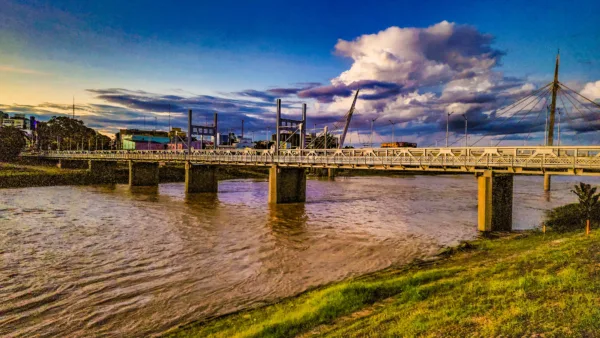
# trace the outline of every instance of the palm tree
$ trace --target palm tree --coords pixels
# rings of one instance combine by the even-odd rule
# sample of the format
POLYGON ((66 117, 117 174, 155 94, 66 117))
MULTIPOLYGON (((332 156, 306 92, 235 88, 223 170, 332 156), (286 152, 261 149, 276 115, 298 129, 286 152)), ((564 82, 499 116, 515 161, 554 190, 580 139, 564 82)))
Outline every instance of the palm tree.
POLYGON ((586 220, 586 235, 589 235, 590 231, 590 220, 592 212, 598 204, 600 193, 596 194, 597 187, 592 188, 590 184, 586 184, 580 181, 579 185, 574 186, 575 190, 570 191, 578 196, 579 202, 579 208, 586 220))

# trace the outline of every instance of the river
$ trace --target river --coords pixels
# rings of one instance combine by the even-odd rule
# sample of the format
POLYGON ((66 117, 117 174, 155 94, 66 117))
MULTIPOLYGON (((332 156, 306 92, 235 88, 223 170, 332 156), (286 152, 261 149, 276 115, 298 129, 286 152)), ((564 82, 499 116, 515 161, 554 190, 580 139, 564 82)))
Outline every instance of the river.
MULTIPOLYGON (((433 255, 442 247, 476 237, 477 187, 475 177, 468 175, 447 176, 359 177, 307 181, 307 203, 271 206, 266 203, 268 182, 261 180, 232 180, 219 182, 219 194, 202 194, 186 197, 182 183, 162 184, 157 188, 129 188, 125 185, 101 186, 65 186, 0 190, 0 336, 86 336, 141 336, 158 334, 174 326, 275 300, 298 293, 310 287, 362 274, 433 255)), ((515 180, 514 209, 514 229, 527 229, 539 225, 544 210, 576 200, 569 190, 579 180, 597 184, 599 179, 570 177, 553 177, 553 192, 545 194, 542 188, 542 178, 518 176, 515 180)))

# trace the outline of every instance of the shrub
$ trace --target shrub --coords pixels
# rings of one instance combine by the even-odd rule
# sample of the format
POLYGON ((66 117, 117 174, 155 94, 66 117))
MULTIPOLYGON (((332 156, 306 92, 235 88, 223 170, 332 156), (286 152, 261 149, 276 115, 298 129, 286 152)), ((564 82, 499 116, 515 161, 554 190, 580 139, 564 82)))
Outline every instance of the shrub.
MULTIPOLYGON (((546 213, 545 225, 558 232, 563 232, 577 230, 583 230, 585 227, 585 216, 581 211, 580 205, 578 203, 574 203, 554 208, 546 213)), ((591 212, 590 219, 592 223, 600 223, 600 207, 595 207, 591 212)))

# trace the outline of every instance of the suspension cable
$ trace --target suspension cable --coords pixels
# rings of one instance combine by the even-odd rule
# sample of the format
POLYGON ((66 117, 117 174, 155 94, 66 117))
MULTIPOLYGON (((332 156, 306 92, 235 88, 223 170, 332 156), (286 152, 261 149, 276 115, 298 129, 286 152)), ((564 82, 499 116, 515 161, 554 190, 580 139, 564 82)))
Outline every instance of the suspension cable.
MULTIPOLYGON (((577 140, 578 143, 582 143, 580 139, 579 138, 578 133, 577 133, 573 124, 571 124, 573 118, 571 116, 571 119, 567 118, 566 120, 570 127, 573 131, 574 132, 573 134, 577 140)), ((566 115, 570 117, 569 113, 567 109, 564 101, 562 97, 559 94, 559 98, 562 104, 566 115)))
MULTIPOLYGON (((535 102, 535 96, 536 97, 542 97, 548 94, 549 90, 549 84, 545 86, 540 89, 544 89, 542 94, 541 96, 539 91, 535 94, 536 95, 532 94, 526 97, 527 99, 534 98, 534 100, 531 101, 524 107, 515 112, 509 117, 500 122, 501 125, 517 114, 524 110, 527 107, 533 102, 535 102)), ((490 133, 486 133, 488 134, 485 134, 472 144, 473 145, 479 142, 484 138, 488 136, 489 136, 490 133)), ((497 115, 491 122, 495 120, 500 115, 497 115)), ((459 141, 460 140, 457 140, 450 145, 452 145, 459 141)), ((482 125, 480 125, 475 127, 471 130, 475 129, 482 125)), ((502 115, 508 112, 508 110, 502 114, 502 115)), ((523 98, 522 100, 519 101, 523 101, 523 98)))
MULTIPOLYGON (((547 102, 548 98, 547 96, 540 96, 540 98, 538 100, 531 108, 517 123, 518 124, 522 122, 524 118, 528 116, 531 111, 536 107, 541 100, 545 98, 544 104, 543 107, 544 107, 547 102)), ((496 144, 496 147, 506 138, 509 134, 505 134, 496 144)), ((542 108, 542 109, 540 111, 544 109, 542 108)))
POLYGON ((573 92, 586 100, 596 106, 600 108, 600 104, 597 103, 578 93, 561 82, 559 82, 560 86, 563 86, 572 92, 573 92))
MULTIPOLYGON (((522 98, 507 106, 501 108, 496 111, 496 115, 490 120, 486 122, 491 123, 497 119, 505 114, 510 112, 510 109, 516 107, 522 103, 530 99, 535 97, 543 92, 545 93, 549 89, 548 87, 553 83, 549 83, 534 91, 522 98), (500 112, 504 110, 501 114, 500 112)), ((454 141, 450 146, 456 143, 462 139, 461 138, 454 141)), ((483 125, 478 125, 480 126, 475 126, 472 130, 480 127, 483 125)), ((438 141, 442 139, 438 139, 438 141)))

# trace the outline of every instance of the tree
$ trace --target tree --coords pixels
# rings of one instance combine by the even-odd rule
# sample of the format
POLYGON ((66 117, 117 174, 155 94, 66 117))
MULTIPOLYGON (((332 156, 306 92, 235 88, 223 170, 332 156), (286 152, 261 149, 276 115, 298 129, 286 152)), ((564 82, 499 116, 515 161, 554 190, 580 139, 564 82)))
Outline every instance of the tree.
POLYGON ((79 149, 84 150, 110 149, 111 145, 111 141, 109 137, 103 135, 98 133, 93 129, 86 127, 81 120, 60 116, 62 117, 52 117, 49 121, 39 123, 37 129, 39 144, 40 148, 44 150, 48 149, 57 150, 75 150, 79 149))
POLYGON ((17 158, 26 145, 25 135, 22 131, 17 128, 11 127, 2 127, 0 130, 0 161, 11 161, 17 158))
POLYGON ((600 193, 596 194, 597 187, 592 188, 590 184, 586 184, 580 181, 579 185, 575 185, 573 190, 570 191, 576 194, 579 200, 579 209, 582 215, 586 221, 586 234, 590 234, 590 220, 593 210, 598 206, 598 202, 600 197, 600 193))

